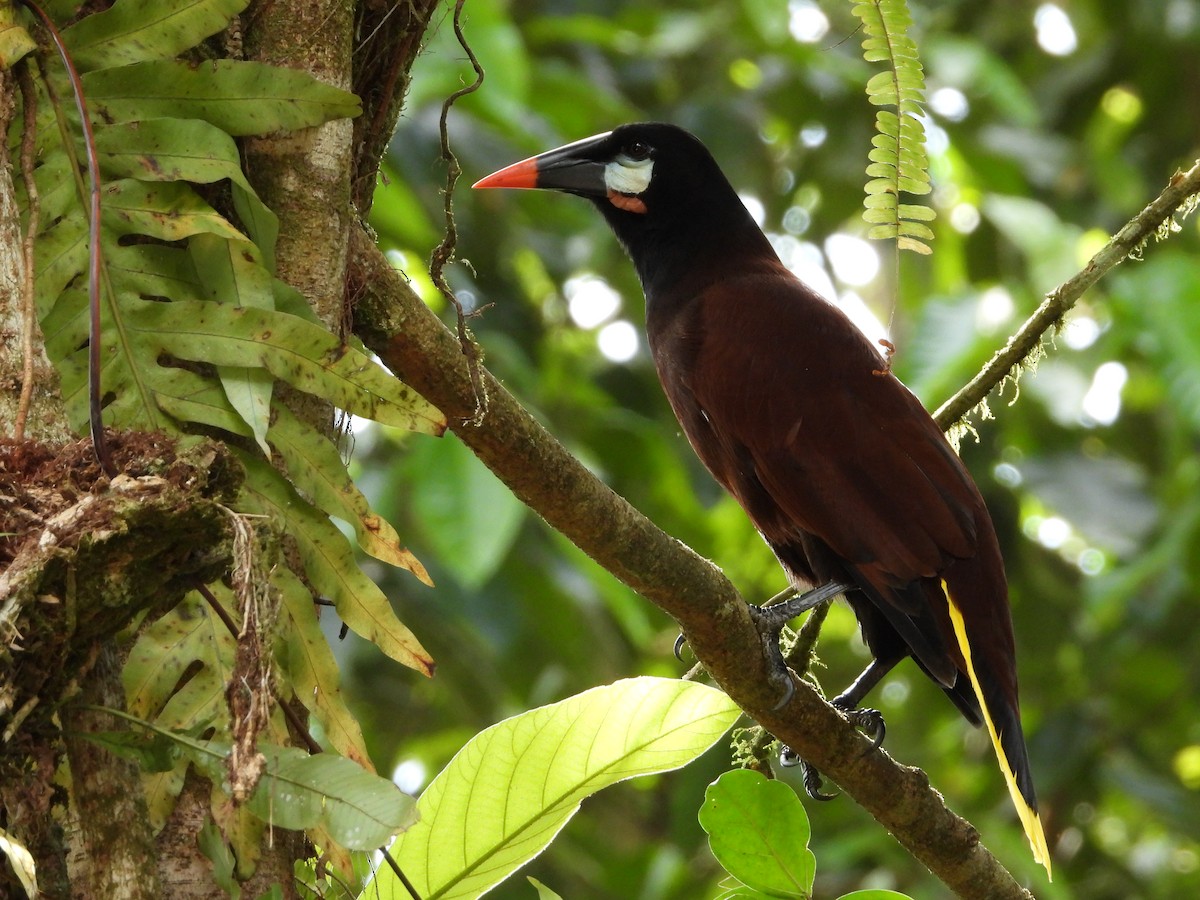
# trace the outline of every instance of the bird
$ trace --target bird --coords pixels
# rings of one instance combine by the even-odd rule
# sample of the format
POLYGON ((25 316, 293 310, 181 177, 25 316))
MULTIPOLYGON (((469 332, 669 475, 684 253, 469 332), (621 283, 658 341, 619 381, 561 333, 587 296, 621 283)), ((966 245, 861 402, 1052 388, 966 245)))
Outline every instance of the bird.
POLYGON ((663 390, 692 448, 716 481, 739 502, 801 595, 789 618, 817 599, 843 594, 857 619, 873 659, 852 685, 832 702, 849 711, 895 666, 909 656, 973 725, 985 727, 1035 859, 1050 874, 1050 860, 1020 718, 1015 645, 1004 565, 992 520, 976 484, 937 424, 872 343, 839 307, 809 287, 785 266, 706 146, 693 134, 673 124, 646 122, 625 125, 509 165, 473 184, 474 189, 544 189, 582 196, 597 208, 633 263, 645 296, 647 341, 663 390))

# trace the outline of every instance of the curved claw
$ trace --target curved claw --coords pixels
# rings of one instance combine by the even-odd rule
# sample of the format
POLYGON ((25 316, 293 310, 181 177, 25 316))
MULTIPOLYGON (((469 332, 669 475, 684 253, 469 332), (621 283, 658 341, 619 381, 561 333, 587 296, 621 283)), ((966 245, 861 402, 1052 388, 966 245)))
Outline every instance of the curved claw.
POLYGON ((827 802, 836 798, 836 794, 822 792, 822 776, 816 768, 806 761, 801 760, 803 783, 805 791, 811 799, 823 802, 827 802))
POLYGON ((778 759, 781 766, 789 768, 799 766, 802 770, 802 780, 805 792, 812 799, 824 802, 835 799, 837 794, 830 794, 822 791, 822 777, 816 768, 798 755, 787 745, 780 745, 778 759))
POLYGON ((673 653, 678 661, 683 662, 682 655, 682 649, 686 643, 686 637, 680 632, 675 641, 673 647, 673 653))
POLYGON ((789 671, 785 668, 784 670, 786 675, 785 684, 785 689, 783 697, 772 707, 772 711, 778 711, 784 708, 791 700, 795 693, 795 686, 789 671))
POLYGON ((871 741, 871 745, 864 750, 862 755, 878 750, 883 744, 886 734, 886 723, 882 714, 879 710, 871 708, 843 709, 838 708, 854 727, 862 731, 871 741))

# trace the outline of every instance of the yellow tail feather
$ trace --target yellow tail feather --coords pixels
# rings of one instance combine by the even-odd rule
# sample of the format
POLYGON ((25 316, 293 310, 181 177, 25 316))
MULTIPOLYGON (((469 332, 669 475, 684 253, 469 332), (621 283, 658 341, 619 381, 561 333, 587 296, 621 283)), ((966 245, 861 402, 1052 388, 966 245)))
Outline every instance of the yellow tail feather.
POLYGON ((1031 846, 1034 860, 1046 868, 1048 879, 1052 881, 1051 862, 1047 842, 1038 813, 1027 804, 1018 787, 1014 773, 1006 757, 992 719, 972 662, 972 656, 963 616, 943 580, 942 586, 948 602, 950 616, 961 652, 965 661, 971 683, 981 708, 986 726, 1013 802, 1031 846))

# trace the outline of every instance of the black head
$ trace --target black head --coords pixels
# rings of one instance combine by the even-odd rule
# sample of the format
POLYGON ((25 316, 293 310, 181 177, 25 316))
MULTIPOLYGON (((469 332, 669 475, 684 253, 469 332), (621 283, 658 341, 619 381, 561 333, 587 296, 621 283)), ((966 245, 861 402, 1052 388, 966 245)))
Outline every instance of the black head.
POLYGON ((543 153, 498 171, 476 183, 475 188, 531 188, 555 190, 584 196, 597 206, 631 256, 649 294, 653 282, 679 277, 679 269, 700 259, 713 263, 732 254, 765 253, 775 257, 766 240, 707 148, 692 133, 673 125, 661 123, 635 123, 543 153))

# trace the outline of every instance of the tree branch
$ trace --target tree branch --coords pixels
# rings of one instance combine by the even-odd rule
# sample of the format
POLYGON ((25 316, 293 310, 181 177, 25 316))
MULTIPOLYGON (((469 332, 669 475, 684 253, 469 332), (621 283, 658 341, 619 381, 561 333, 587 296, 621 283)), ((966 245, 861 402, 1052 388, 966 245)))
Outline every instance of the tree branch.
POLYGON ((715 566, 657 527, 595 477, 552 436, 485 370, 481 370, 491 404, 484 422, 474 424, 474 389, 457 339, 424 304, 363 231, 351 234, 350 293, 358 298, 355 331, 399 377, 444 411, 458 437, 523 501, 620 580, 672 616, 713 678, 747 713, 835 781, 951 889, 963 897, 1024 898, 1030 896, 982 844, 973 826, 949 810, 921 771, 900 765, 883 752, 863 753, 868 742, 806 684, 794 679, 795 695, 781 711, 774 708, 785 690, 771 679, 770 660, 741 596, 715 566))
POLYGON ((1172 217, 1182 208, 1185 214, 1191 211, 1200 192, 1200 159, 1185 173, 1177 173, 1160 195, 1124 226, 1087 264, 1078 274, 1049 293, 1034 313, 981 370, 977 375, 936 411, 933 418, 943 430, 948 430, 982 402, 990 391, 1021 366, 1040 345, 1044 333, 1059 322, 1085 291, 1117 265, 1132 255, 1137 256, 1151 235, 1164 236, 1162 229, 1171 227, 1172 217))

